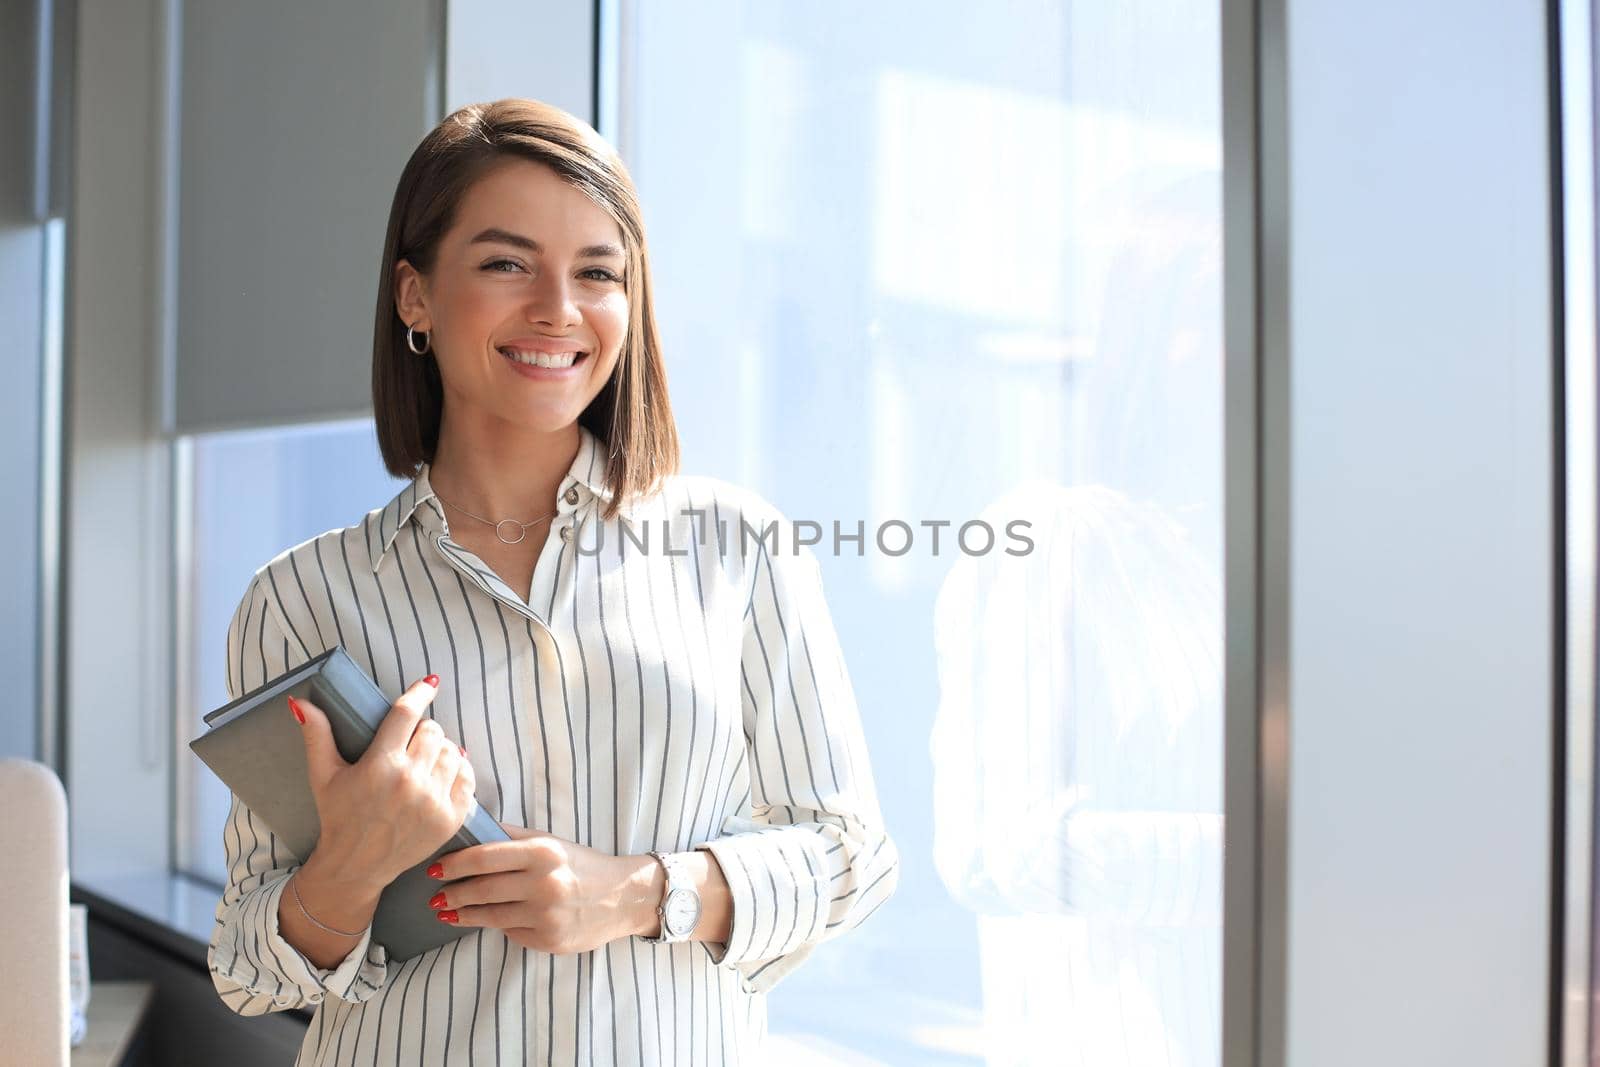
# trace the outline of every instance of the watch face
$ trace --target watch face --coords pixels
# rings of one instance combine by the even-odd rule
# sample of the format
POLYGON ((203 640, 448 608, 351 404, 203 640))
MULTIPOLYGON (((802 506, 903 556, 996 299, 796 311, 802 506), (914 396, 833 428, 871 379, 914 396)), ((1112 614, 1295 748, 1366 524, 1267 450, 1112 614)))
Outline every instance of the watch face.
POLYGON ((700 903, 697 896, 691 890, 677 890, 670 894, 665 904, 665 920, 671 933, 675 936, 682 936, 693 930, 700 913, 700 903))

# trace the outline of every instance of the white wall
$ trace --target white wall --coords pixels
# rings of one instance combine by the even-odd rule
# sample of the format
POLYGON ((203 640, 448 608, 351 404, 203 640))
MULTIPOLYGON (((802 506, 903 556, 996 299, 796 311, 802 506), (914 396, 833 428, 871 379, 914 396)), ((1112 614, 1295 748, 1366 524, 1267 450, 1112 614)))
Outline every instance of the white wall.
POLYGON ((73 187, 67 292, 67 516, 62 532, 66 665, 66 783, 71 803, 71 858, 73 878, 166 869, 169 816, 171 671, 168 453, 159 432, 159 259, 151 218, 157 195, 163 44, 162 0, 84 0, 79 9, 73 187))
POLYGON ((1297 1067, 1391 1064, 1530 1065, 1545 1063, 1552 779, 1552 296, 1544 5, 1527 0, 1356 0, 1340 4, 1287 0, 1290 452, 1289 804, 1287 1062, 1297 1067))

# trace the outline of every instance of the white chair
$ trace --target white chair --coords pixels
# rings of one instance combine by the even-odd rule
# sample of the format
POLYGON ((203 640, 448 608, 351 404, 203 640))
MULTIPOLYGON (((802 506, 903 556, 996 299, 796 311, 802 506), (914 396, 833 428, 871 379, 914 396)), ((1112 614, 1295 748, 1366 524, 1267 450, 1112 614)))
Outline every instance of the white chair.
POLYGON ((0 1034, 6 1035, 0 1061, 44 1067, 68 1067, 70 1050, 68 826, 66 793, 53 771, 38 762, 8 758, 0 761, 0 897, 6 913, 0 924, 0 1034))

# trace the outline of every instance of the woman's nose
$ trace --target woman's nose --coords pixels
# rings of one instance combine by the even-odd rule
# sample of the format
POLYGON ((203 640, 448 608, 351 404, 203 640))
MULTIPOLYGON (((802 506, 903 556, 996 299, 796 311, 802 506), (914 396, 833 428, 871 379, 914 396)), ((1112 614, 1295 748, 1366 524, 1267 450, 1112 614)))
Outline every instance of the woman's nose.
POLYGON ((533 281, 526 311, 529 322, 546 322, 558 328, 581 323, 582 313, 575 301, 572 282, 560 272, 547 270, 540 273, 533 281))

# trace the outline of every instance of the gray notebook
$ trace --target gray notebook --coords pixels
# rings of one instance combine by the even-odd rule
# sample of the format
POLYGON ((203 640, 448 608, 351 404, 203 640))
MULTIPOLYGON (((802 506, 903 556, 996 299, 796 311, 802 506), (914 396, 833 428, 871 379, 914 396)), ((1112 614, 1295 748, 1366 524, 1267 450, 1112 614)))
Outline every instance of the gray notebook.
MULTIPOLYGON (((338 751, 350 763, 362 755, 393 703, 340 646, 330 650, 204 716, 209 729, 189 744, 192 750, 283 843, 300 861, 309 856, 319 836, 320 825, 309 784, 303 736, 287 705, 287 695, 305 698, 326 712, 338 751)), ((393 960, 405 960, 478 929, 440 922, 427 902, 445 883, 427 876, 426 869, 440 857, 475 844, 511 840, 495 819, 474 802, 461 829, 440 849, 396 878, 382 893, 373 921, 373 940, 384 945, 393 960)))

